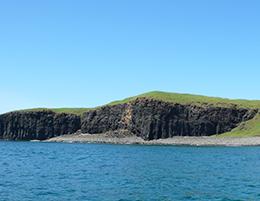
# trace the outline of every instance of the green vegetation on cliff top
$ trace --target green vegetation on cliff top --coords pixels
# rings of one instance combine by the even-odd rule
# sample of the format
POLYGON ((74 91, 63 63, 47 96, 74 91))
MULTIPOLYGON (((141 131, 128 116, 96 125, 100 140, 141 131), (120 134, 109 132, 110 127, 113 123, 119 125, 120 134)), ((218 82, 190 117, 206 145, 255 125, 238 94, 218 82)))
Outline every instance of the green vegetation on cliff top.
MULTIPOLYGON (((153 91, 136 96, 117 101, 112 102, 104 106, 110 106, 120 104, 127 103, 138 98, 148 98, 167 102, 172 103, 186 104, 199 105, 206 105, 224 107, 231 107, 246 108, 259 109, 260 107, 260 100, 253 100, 233 99, 229 99, 214 97, 210 97, 198 95, 184 94, 177 93, 173 93, 157 91, 153 91)), ((67 113, 76 114, 80 115, 87 111, 91 110, 96 108, 36 108, 32 109, 20 110, 25 112, 32 111, 42 111, 46 110, 55 112, 60 113, 67 113)))
POLYGON ((224 107, 233 107, 235 106, 239 108, 249 108, 256 109, 260 108, 260 100, 253 100, 233 99, 229 99, 216 97, 212 97, 197 95, 185 94, 175 93, 163 92, 159 91, 155 91, 153 92, 145 93, 140 95, 117 101, 107 104, 110 105, 114 105, 119 104, 126 103, 137 98, 141 98, 141 97, 154 99, 167 102, 174 103, 185 104, 202 105, 206 104, 207 105, 217 106, 224 107))
POLYGON ((18 110, 21 112, 30 112, 47 111, 51 111, 57 113, 61 113, 74 114, 79 115, 83 114, 83 113, 88 111, 92 109, 86 108, 33 108, 31 109, 18 110))

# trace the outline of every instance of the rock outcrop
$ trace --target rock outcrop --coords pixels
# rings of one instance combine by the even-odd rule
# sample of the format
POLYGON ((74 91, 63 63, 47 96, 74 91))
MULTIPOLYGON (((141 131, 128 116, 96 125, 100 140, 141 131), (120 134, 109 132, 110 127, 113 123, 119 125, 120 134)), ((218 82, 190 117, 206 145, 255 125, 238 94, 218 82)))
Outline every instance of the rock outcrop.
POLYGON ((113 130, 126 129, 146 140, 150 140, 163 138, 167 138, 175 136, 207 136, 224 133, 229 131, 236 127, 240 122, 248 120, 254 117, 258 110, 244 109, 239 109, 234 106, 233 108, 217 107, 210 105, 185 105, 168 103, 160 101, 143 98, 141 98, 126 104, 103 107, 103 108, 85 113, 83 117, 81 129, 83 133, 102 133, 113 130))
POLYGON ((74 133, 79 130, 83 133, 96 134, 123 130, 138 136, 146 140, 150 140, 163 138, 167 138, 175 136, 208 136, 227 132, 238 126, 239 123, 253 118, 258 111, 254 109, 239 108, 235 106, 229 107, 224 107, 205 104, 195 104, 189 105, 169 103, 151 99, 143 98, 139 98, 124 104, 120 104, 112 106, 105 106, 85 113, 81 116, 70 114, 61 114, 50 111, 41 111, 13 112, 0 115, 0 138, 12 140, 42 140, 61 135, 74 133))
POLYGON ((80 117, 76 115, 68 114, 60 114, 49 111, 42 111, 36 112, 33 111, 29 112, 13 112, 0 115, 0 139, 17 140, 44 140, 53 137, 65 134, 70 134, 75 132, 79 129, 81 124, 80 117))

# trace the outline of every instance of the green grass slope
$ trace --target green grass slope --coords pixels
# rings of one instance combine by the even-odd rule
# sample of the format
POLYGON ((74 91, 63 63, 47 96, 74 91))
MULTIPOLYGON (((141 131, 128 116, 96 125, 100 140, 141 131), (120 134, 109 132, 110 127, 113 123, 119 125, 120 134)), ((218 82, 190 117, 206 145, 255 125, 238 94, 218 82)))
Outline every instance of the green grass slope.
POLYGON ((33 109, 29 109, 19 110, 19 112, 31 112, 36 111, 34 112, 43 111, 50 111, 58 113, 63 113, 72 114, 81 115, 85 112, 89 111, 91 109, 89 108, 31 108, 33 109))
POLYGON ((256 109, 260 108, 260 100, 254 100, 232 99, 228 99, 216 97, 210 97, 198 95, 184 94, 177 93, 173 93, 157 91, 153 91, 153 92, 146 93, 136 96, 132 97, 122 100, 112 102, 107 105, 113 105, 126 103, 133 100, 137 98, 141 98, 141 97, 154 99, 172 103, 187 104, 200 105, 204 105, 204 104, 208 105, 224 107, 233 107, 235 106, 239 108, 249 108, 256 109))
POLYGON ((258 113, 254 118, 248 121, 244 122, 243 122, 237 127, 231 131, 217 136, 222 137, 247 137, 260 136, 260 113, 258 113))
POLYGON ((184 94, 173 93, 161 92, 157 91, 159 92, 152 92, 141 95, 139 96, 142 97, 146 97, 168 102, 184 104, 193 104, 198 105, 203 104, 207 104, 215 106, 230 107, 236 106, 240 108, 253 108, 257 109, 260 108, 260 101, 258 100, 253 100, 233 99, 228 99, 216 97, 210 97, 198 95, 184 94))

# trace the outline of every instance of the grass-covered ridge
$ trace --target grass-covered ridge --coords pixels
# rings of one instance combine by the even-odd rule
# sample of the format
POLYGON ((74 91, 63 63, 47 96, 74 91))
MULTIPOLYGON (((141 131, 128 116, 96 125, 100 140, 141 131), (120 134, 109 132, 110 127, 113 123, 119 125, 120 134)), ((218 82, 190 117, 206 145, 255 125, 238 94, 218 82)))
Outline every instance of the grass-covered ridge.
MULTIPOLYGON (((162 101, 172 103, 200 105, 206 105, 224 107, 232 107, 245 108, 260 109, 260 100, 254 100, 232 99, 228 99, 224 98, 212 97, 197 95, 174 93, 173 93, 157 91, 154 91, 131 97, 121 100, 115 101, 105 105, 103 106, 110 106, 120 104, 128 103, 138 98, 148 98, 162 101)), ((36 108, 32 109, 22 110, 20 111, 45 111, 47 110, 59 113, 65 113, 76 114, 80 115, 90 110, 95 109, 100 107, 95 107, 97 108, 36 108)))
POLYGON ((154 99, 167 102, 174 103, 185 104, 204 105, 204 104, 223 107, 232 107, 236 106, 239 108, 246 108, 259 109, 260 107, 260 100, 251 100, 235 99, 231 99, 215 97, 211 97, 199 95, 186 94, 174 93, 165 92, 157 91, 153 91, 136 96, 132 97, 122 100, 112 102, 107 105, 114 105, 119 104, 126 103, 133 100, 137 98, 141 98, 141 97, 154 99))
POLYGON ((73 114, 80 115, 90 110, 89 108, 31 108, 33 109, 29 109, 19 110, 19 112, 34 112, 47 111, 51 111, 57 113, 62 113, 73 114))

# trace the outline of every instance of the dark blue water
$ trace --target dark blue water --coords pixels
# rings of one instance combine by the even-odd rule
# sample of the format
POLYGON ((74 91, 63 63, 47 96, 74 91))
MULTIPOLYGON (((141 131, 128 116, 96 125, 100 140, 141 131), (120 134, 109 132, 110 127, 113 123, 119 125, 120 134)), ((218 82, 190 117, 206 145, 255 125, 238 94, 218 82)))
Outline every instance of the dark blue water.
POLYGON ((79 144, 12 142, 0 142, 0 201, 7 201, 65 201, 69 200, 78 201, 146 201, 191 200, 226 200, 260 200, 260 147, 242 147, 238 148, 218 147, 185 147, 163 146, 139 146, 117 145, 79 144))

